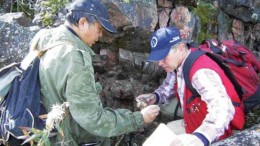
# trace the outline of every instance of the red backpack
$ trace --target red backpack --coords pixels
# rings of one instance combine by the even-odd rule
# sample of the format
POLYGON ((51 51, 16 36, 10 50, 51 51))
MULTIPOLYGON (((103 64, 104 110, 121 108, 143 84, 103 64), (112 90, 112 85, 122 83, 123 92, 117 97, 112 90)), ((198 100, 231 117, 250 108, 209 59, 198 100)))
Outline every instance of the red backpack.
MULTIPOLYGON (((224 71, 227 76, 233 84, 241 100, 243 105, 233 102, 233 106, 241 106, 244 110, 246 114, 254 107, 260 103, 260 80, 258 74, 260 71, 260 63, 258 59, 244 46, 239 43, 232 40, 228 40, 220 42, 211 40, 208 40, 198 46, 196 50, 191 52, 185 61, 183 67, 184 80, 186 85, 190 90, 193 94, 192 98, 199 96, 197 92, 192 86, 191 82, 189 79, 190 70, 192 66, 196 59, 200 57, 201 55, 205 54, 217 63, 224 71)), ((192 45, 191 48, 195 48, 192 45)), ((189 99, 192 100, 194 99, 189 99)))

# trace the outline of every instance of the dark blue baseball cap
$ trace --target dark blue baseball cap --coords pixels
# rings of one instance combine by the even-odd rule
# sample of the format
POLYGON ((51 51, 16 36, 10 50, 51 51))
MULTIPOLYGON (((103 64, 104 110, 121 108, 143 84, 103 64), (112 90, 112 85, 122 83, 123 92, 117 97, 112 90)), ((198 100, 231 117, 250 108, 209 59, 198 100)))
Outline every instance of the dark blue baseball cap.
POLYGON ((102 4, 100 0, 76 0, 68 7, 68 11, 76 11, 86 13, 86 14, 95 16, 96 18, 105 29, 110 32, 114 33, 118 32, 117 31, 111 24, 109 20, 108 12, 106 6, 102 4))
POLYGON ((154 32, 150 40, 151 50, 149 55, 147 59, 147 61, 159 61, 165 58, 169 52, 172 46, 173 46, 182 41, 179 29, 175 27, 168 27, 164 28, 161 28, 154 32))

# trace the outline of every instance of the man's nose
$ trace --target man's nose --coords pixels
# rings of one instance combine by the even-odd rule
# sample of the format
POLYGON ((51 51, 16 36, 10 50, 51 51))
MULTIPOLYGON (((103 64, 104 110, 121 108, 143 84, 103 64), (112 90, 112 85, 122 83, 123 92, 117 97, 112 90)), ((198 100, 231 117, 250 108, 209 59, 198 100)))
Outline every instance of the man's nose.
POLYGON ((161 59, 158 63, 159 66, 162 66, 163 62, 161 59))

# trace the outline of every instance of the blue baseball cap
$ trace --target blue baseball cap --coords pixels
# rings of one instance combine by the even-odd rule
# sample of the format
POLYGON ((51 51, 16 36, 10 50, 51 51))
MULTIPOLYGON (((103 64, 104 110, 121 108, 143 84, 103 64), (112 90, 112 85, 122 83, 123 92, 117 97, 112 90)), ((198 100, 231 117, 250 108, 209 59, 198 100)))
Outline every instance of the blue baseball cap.
POLYGON ((147 59, 147 61, 159 61, 165 58, 169 52, 172 46, 173 46, 182 41, 179 29, 175 27, 168 27, 164 28, 161 28, 154 32, 150 40, 151 50, 149 55, 147 59))
POLYGON ((108 12, 106 6, 102 4, 100 0, 75 0, 68 8, 68 10, 74 12, 72 11, 76 11, 86 13, 86 14, 95 16, 96 18, 105 29, 110 32, 114 33, 118 32, 117 31, 111 24, 109 20, 108 12))

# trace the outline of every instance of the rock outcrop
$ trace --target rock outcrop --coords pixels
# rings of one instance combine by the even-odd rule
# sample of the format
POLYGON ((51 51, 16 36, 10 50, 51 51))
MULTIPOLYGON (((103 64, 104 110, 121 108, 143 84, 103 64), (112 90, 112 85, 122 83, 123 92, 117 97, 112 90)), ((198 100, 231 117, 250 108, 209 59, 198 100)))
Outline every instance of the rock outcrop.
MULTIPOLYGON (((175 26, 181 29, 183 38, 190 42, 192 41, 199 42, 199 35, 202 27, 200 19, 187 6, 178 4, 177 2, 168 0, 143 0, 145 1, 135 0, 126 2, 115 0, 103 0, 108 8, 111 21, 118 31, 118 34, 111 34, 104 31, 104 38, 92 48, 97 54, 93 60, 93 65, 95 69, 95 79, 100 83, 103 88, 100 93, 101 99, 105 106, 116 108, 126 108, 130 110, 137 110, 134 97, 143 93, 151 92, 158 87, 165 77, 165 72, 154 63, 146 64, 145 60, 149 52, 150 48, 149 40, 152 32, 161 27, 175 26)), ((219 40, 230 39, 234 39, 246 45, 260 57, 260 23, 258 18, 259 10, 259 2, 251 0, 247 1, 243 0, 237 1, 233 0, 229 1, 220 0, 215 2, 215 7, 219 14, 214 18, 208 19, 216 19, 218 25, 208 26, 207 32, 215 33, 219 40)), ((41 29, 41 28, 32 23, 23 13, 7 13, 0 15, 0 68, 12 62, 19 62, 27 54, 30 42, 35 33, 41 29)), ((259 124, 253 127, 238 133, 226 140, 214 143, 213 145, 234 145, 238 146, 251 145, 259 145, 260 131, 259 124)), ((168 111, 165 116, 161 114, 156 122, 147 127, 143 131, 132 134, 126 135, 123 142, 140 145, 145 138, 150 135, 153 129, 157 127, 157 122, 166 122, 176 119, 168 111)), ((57 20, 57 24, 61 24, 63 20, 57 20)), ((182 115, 178 111, 178 116, 182 115)))

